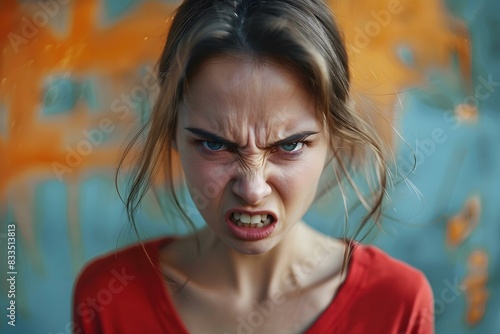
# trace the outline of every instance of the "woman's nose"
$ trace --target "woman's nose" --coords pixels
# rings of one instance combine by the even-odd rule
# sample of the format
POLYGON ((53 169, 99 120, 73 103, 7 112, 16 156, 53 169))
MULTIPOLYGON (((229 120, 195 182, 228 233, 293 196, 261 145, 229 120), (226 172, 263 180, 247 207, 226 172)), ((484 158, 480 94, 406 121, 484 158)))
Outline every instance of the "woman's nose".
POLYGON ((234 193, 242 199, 249 205, 255 205, 259 204, 263 200, 270 195, 272 191, 271 186, 267 182, 266 177, 259 172, 254 172, 250 173, 243 173, 237 177, 232 189, 234 193))

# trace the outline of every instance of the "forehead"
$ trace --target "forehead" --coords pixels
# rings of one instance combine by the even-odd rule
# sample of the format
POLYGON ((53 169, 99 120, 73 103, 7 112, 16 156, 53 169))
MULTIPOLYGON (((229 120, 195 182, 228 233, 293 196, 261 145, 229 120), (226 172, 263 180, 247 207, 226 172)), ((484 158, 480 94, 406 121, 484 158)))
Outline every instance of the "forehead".
POLYGON ((222 132, 230 132, 236 128, 252 127, 256 129, 277 129, 283 132, 291 131, 298 126, 317 123, 314 99, 303 86, 298 76, 293 72, 272 62, 255 61, 249 58, 223 57, 218 57, 203 64, 196 74, 191 79, 180 112, 180 117, 191 126, 204 126, 222 132))

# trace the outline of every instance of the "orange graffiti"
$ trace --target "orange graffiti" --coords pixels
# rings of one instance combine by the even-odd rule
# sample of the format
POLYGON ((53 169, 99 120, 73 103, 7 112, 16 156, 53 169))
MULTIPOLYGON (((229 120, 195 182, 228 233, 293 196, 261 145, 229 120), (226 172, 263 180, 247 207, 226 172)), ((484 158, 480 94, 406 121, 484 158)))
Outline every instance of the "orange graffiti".
POLYGON ((468 274, 465 278, 463 284, 466 296, 467 305, 466 320, 469 325, 477 325, 485 315, 487 301, 489 297, 489 292, 487 288, 488 276, 488 256, 484 250, 476 250, 471 253, 468 259, 468 274))
POLYGON ((131 75, 139 65, 153 66, 163 45, 173 7, 155 2, 144 3, 109 27, 98 24, 101 11, 100 1, 77 1, 60 6, 59 12, 68 12, 68 31, 63 37, 53 29, 50 22, 44 25, 33 21, 41 10, 35 2, 21 4, 17 1, 2 1, 0 5, 0 46, 1 50, 0 87, 0 112, 4 105, 7 132, 0 138, 0 202, 5 204, 8 195, 14 216, 26 245, 26 252, 40 272, 43 266, 35 236, 33 210, 25 208, 32 207, 35 185, 43 180, 57 178, 57 172, 53 163, 68 166, 68 147, 73 149, 85 138, 81 131, 91 131, 101 126, 104 119, 114 130, 113 137, 121 139, 90 148, 92 152, 65 171, 63 180, 68 188, 68 224, 75 266, 82 262, 78 206, 78 183, 83 174, 94 169, 115 167, 122 148, 122 141, 137 122, 133 112, 122 118, 110 110, 113 100, 130 91, 134 82, 141 82, 139 75, 131 75), (44 82, 54 74, 66 76, 78 82, 90 74, 98 79, 99 90, 93 92, 100 98, 97 112, 90 112, 87 105, 78 102, 69 113, 41 117, 40 113, 44 92, 44 82), (28 24, 35 25, 36 29, 26 30, 28 24))
POLYGON ((479 114, 479 112, 478 107, 467 103, 461 103, 463 104, 458 104, 455 109, 455 114, 458 120, 463 123, 472 123, 477 122, 479 114))
POLYGON ((481 204, 480 199, 476 196, 472 196, 474 197, 469 198, 464 206, 463 210, 457 215, 449 219, 447 223, 446 233, 447 239, 447 244, 451 247, 456 247, 460 245, 472 232, 475 229, 479 222, 481 210, 481 204))
POLYGON ((471 93, 471 55, 468 30, 464 23, 448 13, 442 1, 386 0, 332 0, 328 1, 343 29, 351 60, 354 91, 359 92, 358 103, 360 107, 374 123, 385 142, 392 146, 394 132, 391 126, 398 117, 394 112, 400 107, 397 93, 409 88, 418 87, 425 93, 435 93, 436 85, 423 89, 429 85, 427 75, 431 69, 449 69, 455 54, 458 59, 466 94, 471 93), (400 53, 405 51, 411 59, 409 63, 405 62, 400 53))

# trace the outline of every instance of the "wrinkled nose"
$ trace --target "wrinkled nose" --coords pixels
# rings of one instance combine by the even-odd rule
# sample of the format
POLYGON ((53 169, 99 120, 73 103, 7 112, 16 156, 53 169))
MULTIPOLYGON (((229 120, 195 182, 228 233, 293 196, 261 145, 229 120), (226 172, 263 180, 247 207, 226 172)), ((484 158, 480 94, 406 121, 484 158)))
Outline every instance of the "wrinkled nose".
POLYGON ((233 192, 242 199, 249 205, 256 205, 260 203, 267 197, 271 194, 272 190, 270 185, 268 184, 265 176, 258 172, 254 172, 250 173, 244 173, 238 176, 233 186, 233 192))

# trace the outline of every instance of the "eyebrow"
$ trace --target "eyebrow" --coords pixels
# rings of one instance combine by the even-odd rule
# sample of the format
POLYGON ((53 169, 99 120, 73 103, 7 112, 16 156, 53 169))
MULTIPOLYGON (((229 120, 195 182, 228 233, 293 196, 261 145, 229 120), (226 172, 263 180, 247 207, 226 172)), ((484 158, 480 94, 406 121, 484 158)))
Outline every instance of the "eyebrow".
MULTIPOLYGON (((238 147, 238 144, 205 130, 197 128, 186 127, 185 129, 193 134, 198 136, 209 141, 218 142, 230 146, 234 147, 238 147)), ((285 144, 294 143, 303 140, 308 137, 312 135, 320 133, 316 131, 303 131, 298 133, 291 135, 283 139, 277 141, 271 144, 270 147, 273 147, 285 144)))

